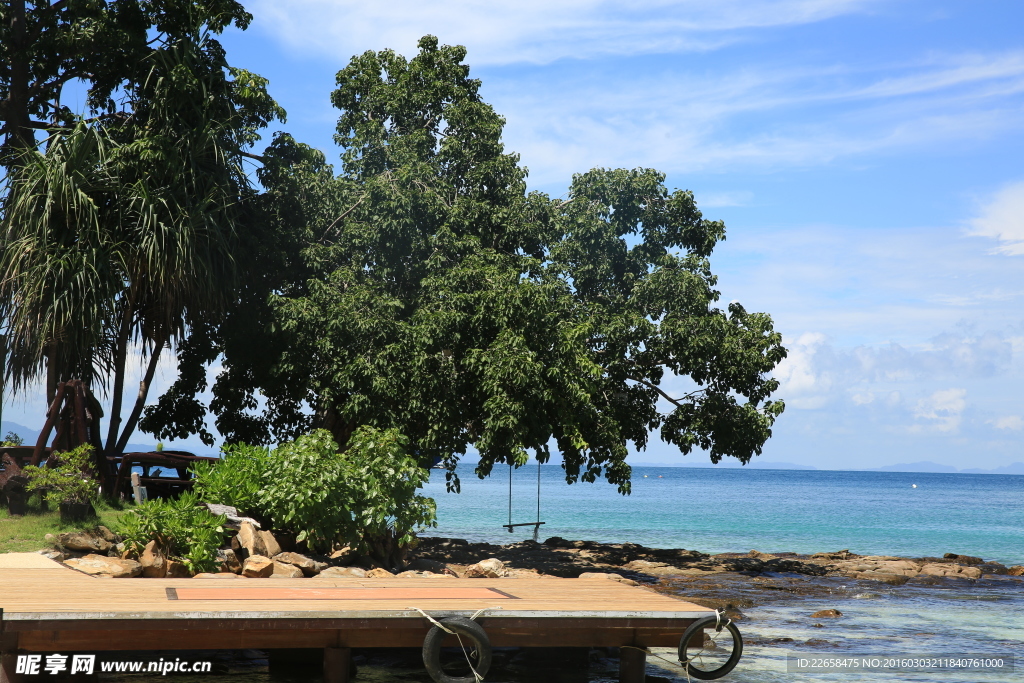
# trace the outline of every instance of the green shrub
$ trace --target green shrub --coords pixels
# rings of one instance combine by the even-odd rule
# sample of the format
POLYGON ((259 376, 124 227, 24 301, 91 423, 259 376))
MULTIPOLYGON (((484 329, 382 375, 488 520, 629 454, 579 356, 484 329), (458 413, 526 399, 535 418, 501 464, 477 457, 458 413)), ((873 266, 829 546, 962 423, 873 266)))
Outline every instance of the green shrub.
POLYGON ((139 555, 150 541, 155 541, 167 557, 183 562, 192 573, 214 571, 217 566, 217 551, 225 539, 224 525, 226 517, 213 515, 200 502, 198 497, 192 492, 188 492, 171 501, 155 499, 147 500, 121 517, 119 530, 123 537, 126 550, 135 555, 139 555))
POLYGON ((51 458, 60 461, 57 467, 44 467, 26 466, 22 472, 29 479, 26 489, 30 491, 43 490, 47 502, 58 504, 65 503, 85 503, 98 496, 98 485, 92 462, 92 445, 83 444, 71 451, 51 454, 51 458))
POLYGON ((397 431, 362 427, 351 438, 348 450, 341 454, 329 431, 318 430, 271 450, 241 445, 229 447, 220 463, 195 467, 195 490, 205 502, 233 505, 241 512, 269 521, 275 530, 292 532, 312 550, 329 552, 335 539, 340 539, 358 550, 373 555, 386 564, 397 565, 395 553, 412 539, 416 528, 435 525, 436 506, 432 499, 416 494, 429 475, 408 452, 408 440, 397 431))
POLYGON ((194 482, 193 489, 203 502, 234 506, 243 514, 260 516, 261 510, 259 493, 262 486, 270 452, 268 448, 238 444, 224 446, 222 457, 218 463, 201 462, 193 466, 194 482))
POLYGON ((9 431, 0 443, 0 447, 15 447, 22 446, 24 442, 21 436, 13 431, 9 431))

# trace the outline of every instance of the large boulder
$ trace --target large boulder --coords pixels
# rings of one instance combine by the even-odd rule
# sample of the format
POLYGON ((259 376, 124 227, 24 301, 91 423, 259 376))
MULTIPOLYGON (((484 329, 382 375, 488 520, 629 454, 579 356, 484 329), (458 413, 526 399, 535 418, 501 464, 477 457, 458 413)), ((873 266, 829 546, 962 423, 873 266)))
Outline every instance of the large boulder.
POLYGON ((61 546, 70 550, 97 553, 106 553, 113 547, 113 543, 105 538, 101 532, 95 531, 84 531, 80 532, 72 532, 59 534, 57 537, 57 543, 61 546))
POLYGON ((301 554, 293 552, 283 552, 273 556, 274 561, 294 566, 301 570, 305 576, 313 576, 319 573, 328 566, 325 563, 317 561, 301 554))
POLYGON ((93 554, 89 554, 81 558, 72 558, 65 561, 68 566, 90 575, 115 578, 130 578, 142 575, 143 568, 141 564, 133 560, 109 557, 93 554))
POLYGON ((146 578, 164 578, 167 573, 167 567, 168 561, 154 539, 146 545, 138 560, 142 567, 142 576, 146 578))
POLYGON ((499 578, 507 575, 507 572, 502 561, 496 558, 487 558, 467 567, 463 577, 468 578, 499 578))
POLYGON ((264 578, 272 576, 274 572, 274 561, 267 557, 259 555, 250 555, 245 561, 242 572, 243 576, 250 578, 264 578))
POLYGON ((1006 574, 1012 576, 1024 576, 1024 565, 1013 565, 1013 566, 1008 567, 1006 574))
POLYGON ((391 578, 395 576, 394 574, 386 569, 377 567, 366 572, 366 578, 391 578))
POLYGON ((358 567, 329 567, 317 575, 317 578, 366 578, 367 571, 358 567))

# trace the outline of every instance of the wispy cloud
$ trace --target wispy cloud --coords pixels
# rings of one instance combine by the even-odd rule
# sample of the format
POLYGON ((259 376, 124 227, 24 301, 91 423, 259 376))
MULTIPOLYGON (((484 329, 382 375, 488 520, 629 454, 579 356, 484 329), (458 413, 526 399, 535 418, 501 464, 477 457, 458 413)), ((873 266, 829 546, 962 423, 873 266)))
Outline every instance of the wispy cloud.
POLYGON ((743 38, 736 33, 751 29, 815 23, 847 14, 862 12, 882 3, 878 0, 643 0, 612 2, 605 0, 569 0, 555 3, 538 0, 458 0, 445 2, 401 0, 386 3, 358 2, 351 0, 291 0, 286 3, 258 0, 249 4, 258 18, 258 25, 296 51, 324 54, 344 60, 365 50, 389 47, 410 55, 419 37, 428 33, 440 36, 445 43, 466 45, 471 51, 473 64, 546 63, 565 58, 712 50, 743 38))
POLYGON ((508 147, 522 153, 535 181, 544 184, 594 166, 651 166, 678 173, 828 164, 837 159, 932 147, 936 144, 991 139, 1003 131, 1024 129, 1019 98, 1024 91, 1024 52, 1006 54, 952 56, 905 64, 850 67, 839 64, 811 68, 778 63, 702 74, 670 69, 640 77, 626 69, 594 72, 580 68, 558 78, 545 75, 492 83, 486 91, 499 112, 506 114, 508 147))
POLYGON ((995 239, 1001 243, 996 251, 1010 255, 1024 255, 1024 180, 1005 186, 995 193, 980 209, 978 216, 971 220, 971 234, 995 239))

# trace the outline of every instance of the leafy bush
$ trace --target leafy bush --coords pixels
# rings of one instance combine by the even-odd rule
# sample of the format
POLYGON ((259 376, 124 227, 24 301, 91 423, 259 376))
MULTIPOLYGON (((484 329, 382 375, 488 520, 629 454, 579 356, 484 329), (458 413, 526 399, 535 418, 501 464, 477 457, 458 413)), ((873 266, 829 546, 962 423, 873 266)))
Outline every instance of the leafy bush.
POLYGON ((85 503, 98 495, 98 485, 92 462, 92 445, 83 444, 71 451, 53 454, 49 456, 60 463, 55 467, 44 467, 26 466, 22 471, 29 481, 25 488, 29 491, 43 491, 47 501, 55 504, 70 503, 85 503))
POLYGON ((206 502, 234 505, 240 512, 267 520, 278 530, 294 532, 310 549, 329 552, 335 539, 340 539, 358 550, 373 555, 386 564, 396 564, 394 552, 412 540, 415 528, 435 525, 435 501, 416 493, 430 475, 408 452, 408 440, 397 431, 362 427, 351 438, 347 452, 342 453, 327 430, 318 430, 271 450, 241 444, 228 448, 222 461, 214 465, 198 465, 194 470, 196 477, 195 491, 206 502))
POLYGON ((195 493, 188 492, 171 501, 155 499, 147 500, 121 517, 119 530, 124 538, 125 547, 131 554, 139 555, 150 541, 155 541, 167 557, 183 562, 192 573, 216 570, 217 562, 217 551, 225 539, 224 525, 226 517, 213 515, 203 506, 195 493))
POLYGON ((261 516, 260 494, 270 453, 268 448, 238 444, 224 446, 221 460, 217 463, 201 462, 193 466, 194 482, 193 489, 203 502, 234 506, 243 514, 261 516))

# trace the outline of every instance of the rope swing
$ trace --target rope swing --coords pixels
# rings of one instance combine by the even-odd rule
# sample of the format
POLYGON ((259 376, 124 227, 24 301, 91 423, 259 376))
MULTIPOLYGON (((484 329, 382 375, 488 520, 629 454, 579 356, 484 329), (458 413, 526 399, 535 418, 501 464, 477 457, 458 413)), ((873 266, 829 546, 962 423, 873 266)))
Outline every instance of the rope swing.
POLYGON ((515 527, 534 526, 533 537, 534 542, 538 540, 539 526, 545 524, 540 518, 540 495, 541 473, 541 464, 538 458, 537 463, 536 522, 512 523, 512 485, 513 471, 514 467, 512 463, 509 464, 509 488, 508 511, 508 524, 502 526, 507 529, 509 533, 513 533, 515 527))

